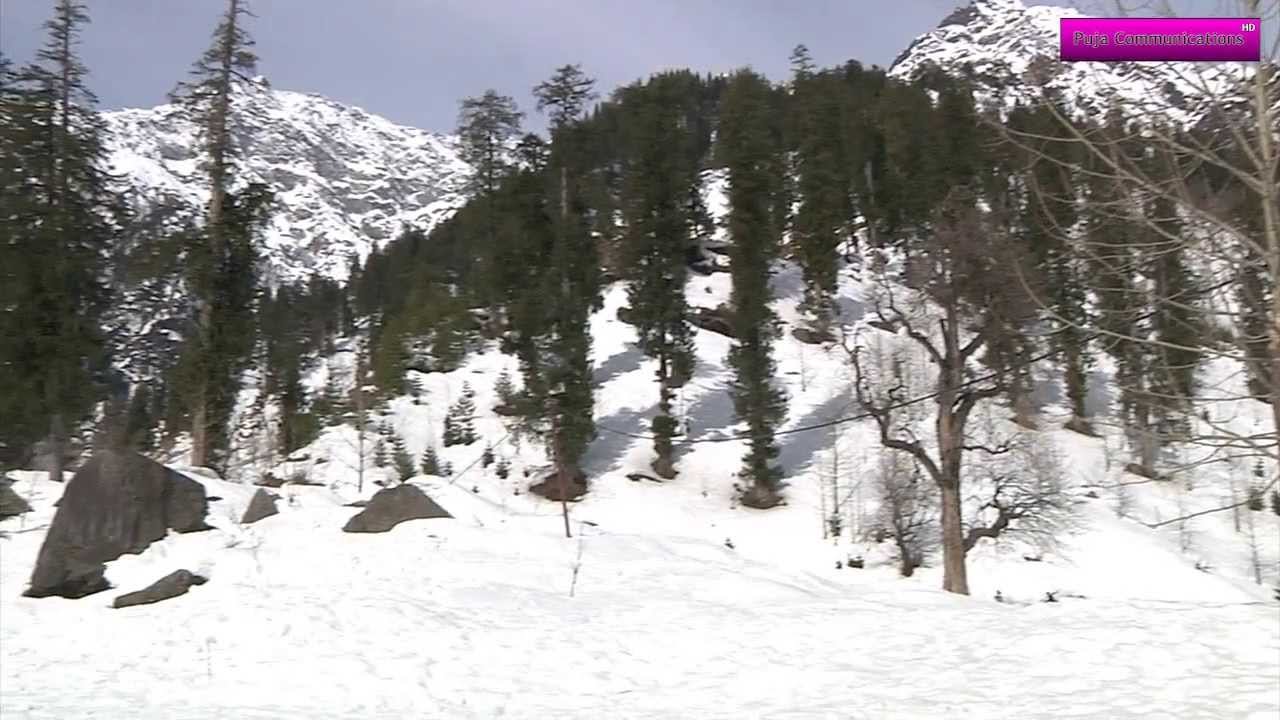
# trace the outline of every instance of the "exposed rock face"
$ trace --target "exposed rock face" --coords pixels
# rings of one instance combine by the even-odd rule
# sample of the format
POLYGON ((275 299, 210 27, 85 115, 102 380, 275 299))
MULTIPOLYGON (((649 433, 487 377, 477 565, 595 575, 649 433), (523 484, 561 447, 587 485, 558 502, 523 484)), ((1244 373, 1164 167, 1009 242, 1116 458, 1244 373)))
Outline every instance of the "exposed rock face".
POLYGON ((722 305, 714 309, 698 308, 690 313, 689 320, 692 324, 700 328, 732 338, 737 338, 732 323, 732 311, 726 306, 722 305))
POLYGON ((770 509, 782 503, 782 498, 777 492, 763 489, 753 485, 742 494, 740 501, 743 506, 755 509, 770 509))
POLYGON ((531 486, 530 491, 547 499, 559 502, 563 500, 575 501, 587 493, 588 485, 585 474, 580 470, 566 483, 567 487, 563 488, 559 479, 554 473, 548 476, 538 483, 531 486))
POLYGON ((828 331, 817 330, 805 327, 796 327, 792 329, 792 336, 797 340, 803 343, 814 345, 821 345, 835 343, 835 337, 828 331))
POLYGON ((16 516, 31 511, 31 506, 12 489, 13 480, 4 476, 0 481, 0 519, 16 516))
POLYGON ((252 497, 241 520, 241 524, 251 524, 270 516, 278 514, 275 495, 259 487, 252 497))
POLYGON ((138 553, 165 536, 170 529, 180 532, 206 530, 207 497, 203 485, 136 453, 127 451, 103 451, 95 454, 68 483, 39 554, 26 595, 32 597, 60 596, 76 598, 106 589, 109 585, 104 577, 104 563, 127 553, 138 553))
POLYGON ((154 603, 182 595, 187 593, 192 586, 207 583, 207 578, 184 569, 180 569, 164 577, 142 590, 132 592, 116 597, 113 602, 113 607, 117 609, 132 606, 154 603))
MULTIPOLYGON (((363 258, 407 224, 427 230, 448 217, 467 199, 463 190, 473 171, 461 158, 455 137, 399 125, 370 112, 316 95, 271 88, 259 80, 235 83, 233 101, 236 109, 229 130, 241 154, 237 174, 248 182, 263 182, 275 191, 275 208, 258 248, 265 277, 284 283, 301 281, 314 273, 337 280, 346 279, 351 253, 363 258)), ((208 198, 200 172, 203 156, 198 127, 174 104, 152 108, 113 111, 102 114, 109 130, 107 148, 112 166, 125 175, 140 198, 151 203, 170 202, 182 208, 201 208, 208 198)))
POLYGON ((362 511, 353 516, 343 528, 343 532, 360 533, 377 533, 386 532, 402 522, 415 519, 448 518, 453 517, 414 485, 403 484, 395 487, 383 489, 374 494, 362 511))

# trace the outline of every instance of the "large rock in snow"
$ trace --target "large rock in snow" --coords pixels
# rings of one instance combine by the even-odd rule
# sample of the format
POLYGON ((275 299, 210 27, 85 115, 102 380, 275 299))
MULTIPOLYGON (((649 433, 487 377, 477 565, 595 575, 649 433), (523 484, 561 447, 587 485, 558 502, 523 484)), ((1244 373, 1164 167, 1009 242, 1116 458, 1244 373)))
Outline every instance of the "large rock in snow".
POLYGON ((418 488, 408 484, 402 484, 395 487, 383 489, 374 494, 362 511, 351 518, 343 528, 343 532, 386 532, 402 522, 415 519, 448 518, 453 517, 418 488))
POLYGON ((144 589, 124 594, 114 598, 113 607, 118 609, 126 607, 153 603, 179 596, 187 593, 192 586, 207 583, 207 578, 184 569, 180 569, 162 578, 144 589))
POLYGON ((77 598, 109 588, 102 564, 126 553, 139 553, 153 542, 164 538, 168 531, 189 532, 206 529, 207 498, 203 485, 137 453, 126 451, 102 451, 97 453, 78 471, 67 485, 38 556, 26 595, 32 597, 59 596, 77 598))
POLYGON ((562 483, 558 475, 554 472, 547 476, 540 482, 530 486, 530 491, 549 500, 556 501, 576 501, 586 494, 588 487, 588 482, 584 472, 578 470, 574 476, 569 478, 567 483, 562 483))
POLYGON ((259 487, 252 497, 241 519, 242 524, 251 524, 270 516, 278 514, 275 495, 259 487))
POLYGON ((13 479, 6 477, 0 477, 0 519, 16 516, 31 511, 31 506, 12 489, 13 479))

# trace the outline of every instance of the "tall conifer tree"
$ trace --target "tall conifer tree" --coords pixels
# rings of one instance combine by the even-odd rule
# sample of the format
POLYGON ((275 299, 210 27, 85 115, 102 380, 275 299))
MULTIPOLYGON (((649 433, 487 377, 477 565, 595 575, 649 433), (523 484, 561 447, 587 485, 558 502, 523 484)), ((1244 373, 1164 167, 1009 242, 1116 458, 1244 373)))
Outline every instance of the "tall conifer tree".
POLYGON ((212 44, 194 64, 188 80, 178 84, 172 99, 186 108, 201 131, 209 191, 202 243, 191 249, 191 282, 196 302, 195 334, 186 345, 182 365, 192 432, 191 464, 221 466, 225 460, 227 424, 237 385, 237 377, 247 351, 243 336, 253 300, 254 232, 266 218, 269 196, 263 187, 252 187, 232 197, 236 152, 233 137, 233 99, 238 85, 251 83, 257 60, 245 24, 251 16, 247 0, 229 0, 214 32, 212 44))
POLYGON ((749 71, 740 71, 730 80, 725 97, 719 137, 721 158, 728 171, 728 229, 731 240, 732 314, 736 340, 728 359, 735 372, 732 390, 735 412, 748 427, 749 449, 741 476, 748 484, 743 489, 742 502, 753 507, 771 507, 780 501, 781 470, 774 463, 778 453, 774 432, 785 413, 785 395, 773 385, 776 368, 771 345, 776 335, 776 318, 770 307, 770 265, 778 253, 779 236, 773 204, 777 179, 774 174, 778 149, 770 133, 769 112, 770 87, 766 79, 749 71))
POLYGON ((687 162, 692 138, 681 114, 680 75, 671 74, 654 77, 647 85, 632 87, 626 98, 630 103, 626 133, 626 169, 623 187, 629 276, 628 296, 642 351, 658 361, 659 404, 652 426, 656 456, 653 469, 665 478, 675 477, 673 440, 678 424, 672 416, 673 392, 690 378, 693 368, 693 335, 688 320, 685 286, 688 273, 686 260, 694 228, 688 198, 696 193, 696 168, 687 162))
POLYGON ((3 320, 0 365, 9 381, 9 400, 0 403, 0 423, 14 439, 0 441, 18 447, 40 434, 47 436, 52 479, 62 480, 64 447, 68 432, 83 419, 100 395, 99 376, 105 367, 105 344, 100 321, 109 297, 102 270, 118 225, 120 204, 105 167, 104 126, 94 107, 96 100, 84 82, 88 72, 76 53, 81 29, 89 20, 84 4, 75 0, 56 0, 53 17, 45 24, 49 39, 37 53, 35 62, 15 75, 0 70, 0 118, 4 160, 0 162, 0 230, 0 260, 6 275, 0 302, 3 320))

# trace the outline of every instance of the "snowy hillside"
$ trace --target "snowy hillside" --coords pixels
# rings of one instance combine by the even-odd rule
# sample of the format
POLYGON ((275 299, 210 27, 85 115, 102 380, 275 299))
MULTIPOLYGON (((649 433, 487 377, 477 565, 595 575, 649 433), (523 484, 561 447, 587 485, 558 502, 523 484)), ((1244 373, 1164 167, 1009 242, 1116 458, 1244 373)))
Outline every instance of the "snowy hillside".
MULTIPOLYGON (((744 448, 740 441, 718 442, 738 431, 725 390, 727 338, 702 330, 697 335, 698 371, 677 404, 690 432, 679 453, 680 476, 662 483, 627 476, 647 470, 653 453, 645 435, 656 398, 652 364, 634 346, 634 330, 616 318, 626 288, 614 284, 592 322, 600 435, 585 458, 592 490, 571 509, 575 539, 563 538, 559 507, 525 490, 548 466, 541 446, 513 440, 506 419, 493 413, 495 377, 515 363, 491 346, 451 373, 413 373, 422 394, 396 398, 376 420, 392 427, 415 458, 432 446, 453 469, 451 476, 413 478, 456 519, 411 521, 384 535, 347 535, 339 529, 356 510, 343 504, 372 493, 391 471, 373 467, 357 492, 358 440, 352 426, 332 428, 275 472, 320 484, 282 487, 281 513, 248 527, 237 523, 253 487, 196 476, 215 497, 210 532, 176 536, 107 567, 117 590, 77 600, 20 598, 61 487, 28 472, 15 487, 37 505, 37 513, 0 523, 0 647, 0 698, 17 717, 220 717, 665 718, 1184 718, 1262 720, 1280 713, 1280 631, 1271 586, 1280 580, 1280 518, 1270 511, 1209 515, 1156 530, 1146 525, 1223 503, 1240 468, 1211 469, 1186 483, 1142 483, 1107 462, 1107 441, 1056 429, 1053 381, 1042 391, 1047 430, 1036 434, 1061 451, 1076 517, 1056 549, 1042 553, 1018 541, 983 542, 970 555, 972 597, 942 593, 937 554, 911 578, 899 578, 891 544, 867 537, 879 521, 870 472, 877 449, 865 423, 781 436, 787 504, 765 512, 736 507, 732 485, 744 448), (209 583, 162 605, 113 610, 109 600, 180 567, 209 576, 209 583), (476 393, 478 443, 441 447, 444 414, 469 384, 476 393), (839 538, 822 537, 833 489, 847 523, 839 538), (490 443, 497 462, 480 462, 490 443)), ((778 345, 779 374, 791 400, 784 432, 851 414, 844 351, 805 345, 784 334, 778 345)), ((776 309, 785 322, 798 322, 799 273, 784 264, 775 278, 776 309)), ((864 328, 866 292, 851 266, 841 274, 844 320, 864 328)), ((691 303, 711 308, 728 298, 728 275, 692 278, 687 289, 691 303)), ((313 388, 349 371, 350 354, 341 352, 309 380, 313 388)), ((1105 411, 1106 377, 1099 376, 1099 411, 1105 411)), ((1228 409, 1249 423, 1254 407, 1228 409)), ((717 207, 719 183, 712 183, 708 205, 717 207)))
MULTIPOLYGON (((376 115, 316 95, 272 89, 260 83, 240 85, 235 101, 233 136, 242 159, 240 180, 264 182, 276 192, 274 215, 260 247, 269 273, 276 281, 299 281, 314 272, 335 279, 346 279, 350 255, 366 256, 371 249, 390 240, 406 222, 426 230, 455 211, 462 203, 461 191, 471 169, 459 158, 452 137, 398 125, 376 115)), ((173 199, 197 208, 207 199, 206 180, 201 176, 196 128, 171 104, 152 108, 104 113, 111 140, 109 147, 111 164, 145 200, 173 199)))
MULTIPOLYGON (((1106 466, 1105 441, 1053 428, 1039 434, 1063 452, 1077 518, 1057 549, 1030 563, 1019 543, 983 543, 971 555, 973 597, 940 592, 936 556, 912 578, 899 578, 890 546, 863 537, 876 520, 868 469, 875 450, 863 424, 783 436, 781 460, 788 478, 787 505, 764 512, 734 506, 733 474, 744 450, 740 442, 712 442, 737 430, 724 392, 726 337, 698 332, 699 371, 679 402, 691 430, 676 479, 660 483, 627 477, 646 470, 652 453, 644 434, 656 395, 652 365, 635 349, 632 329, 615 318, 625 290, 614 285, 593 321, 600 434, 586 460, 593 488, 572 510, 575 539, 563 538, 558 506, 524 491, 546 462, 541 447, 511 441, 505 419, 493 413, 493 378, 513 361, 491 348, 451 373, 418 374, 423 396, 396 398, 384 416, 416 457, 430 444, 455 468, 452 478, 413 479, 456 518, 408 522, 386 535, 347 535, 338 529, 356 510, 342 505, 377 488, 356 492, 356 431, 334 427, 280 471, 305 474, 320 486, 285 486, 279 515, 247 527, 237 523, 252 487, 195 476, 215 496, 209 532, 176 536, 107 567, 116 590, 79 600, 21 598, 59 487, 29 472, 16 485, 38 511, 0 523, 1 689, 6 714, 32 719, 76 717, 203 718, 239 717, 644 718, 1183 718, 1262 720, 1280 713, 1280 629, 1270 588, 1253 585, 1251 547, 1259 552, 1268 586, 1280 579, 1280 516, 1248 511, 1237 533, 1230 515, 1212 515, 1155 531, 1142 524, 1220 503, 1226 490, 1223 475, 1206 475, 1189 491, 1180 483, 1117 485, 1126 476, 1106 466), (162 605, 113 610, 109 599, 180 567, 207 574, 209 583, 162 605), (466 385, 476 390, 478 443, 440 448, 443 413, 466 385), (822 538, 831 482, 850 521, 839 540, 822 538), (479 463, 486 443, 492 443, 498 464, 479 463), (862 569, 836 566, 856 555, 866 562, 862 569)), ((777 355, 791 401, 786 430, 848 414, 844 351, 806 346, 785 336, 777 355)), ((726 299, 727 276, 692 279, 690 300, 709 307, 726 299)), ((783 320, 796 320, 797 273, 785 267, 774 283, 783 320)), ((864 322, 861 287, 848 271, 841 300, 849 322, 864 322)))
MULTIPOLYGON (((910 578, 899 578, 892 545, 869 537, 880 522, 872 477, 877 448, 865 422, 780 436, 786 505, 763 512, 735 506, 734 476, 744 444, 727 438, 738 431, 726 390, 728 338, 699 330, 697 372, 676 405, 689 430, 678 456, 679 476, 663 483, 628 476, 647 471, 653 452, 645 435, 656 398, 652 364, 634 346, 634 330, 616 318, 626 288, 614 284, 592 322, 600 434, 584 459, 592 489, 571 511, 575 539, 563 538, 559 507, 526 491, 547 466, 542 447, 509 434, 508 420, 494 413, 494 379, 514 362, 490 346, 450 373, 412 373, 421 397, 398 397, 375 419, 401 436, 413 457, 434 446, 453 473, 413 478, 456 519, 409 521, 385 535, 348 535, 339 529, 356 510, 343 504, 372 494, 391 471, 372 468, 357 491, 358 443, 353 427, 333 427, 275 472, 320 484, 282 487, 281 513, 250 526, 238 523, 253 486, 193 475, 214 495, 209 532, 175 536, 107 566, 116 589, 79 600, 21 598, 61 486, 22 472, 14 488, 37 506, 34 513, 0 522, 0 648, 0 693, 6 717, 269 718, 313 717, 572 718, 1149 718, 1262 720, 1280 713, 1280 632, 1272 586, 1280 580, 1280 519, 1270 510, 1212 514, 1153 529, 1162 520, 1224 504, 1247 478, 1248 468, 1214 465, 1178 482, 1142 482, 1108 460, 1108 440, 1062 431, 1053 368, 1044 368, 1040 438, 1060 452, 1075 518, 1049 551, 1017 540, 983 541, 970 554, 972 597, 943 593, 936 553, 910 578), (110 599, 181 567, 208 576, 209 583, 159 605, 113 610, 110 599), (478 443, 441 448, 443 415, 469 384, 476 393, 478 443), (823 538, 832 501, 846 521, 838 538, 823 538), (490 443, 497 462, 480 462, 490 443)), ((778 344, 779 374, 791 400, 784 432, 851 414, 844 350, 804 345, 785 332, 778 344)), ((866 331, 867 287, 849 265, 840 278, 843 320, 866 331)), ((686 289, 691 303, 712 308, 729 297, 728 275, 694 276, 686 289)), ((799 275, 783 264, 773 281, 782 321, 798 322, 799 275)), ((348 371, 350 354, 339 352, 308 383, 348 371)), ((1251 423, 1260 403, 1221 409, 1251 423)), ((1098 375, 1096 409, 1105 414, 1107 377, 1098 375)), ((712 182, 707 205, 720 208, 721 182, 712 182)))

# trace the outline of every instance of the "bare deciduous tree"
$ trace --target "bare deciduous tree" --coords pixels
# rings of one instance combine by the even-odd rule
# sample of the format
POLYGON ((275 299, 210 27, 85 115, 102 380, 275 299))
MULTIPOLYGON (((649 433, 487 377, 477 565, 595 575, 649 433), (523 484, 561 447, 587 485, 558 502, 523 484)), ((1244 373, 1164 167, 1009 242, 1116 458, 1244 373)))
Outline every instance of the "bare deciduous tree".
MULTIPOLYGON (((997 441, 994 437, 986 441, 989 446, 999 447, 1001 452, 971 463, 968 481, 970 485, 981 489, 984 494, 965 535, 965 550, 970 550, 982 539, 1014 538, 1032 544, 1042 551, 1055 547, 1062 533, 1071 527, 1073 516, 1073 501, 1066 491, 1062 456, 1049 438, 1024 430, 1017 430, 997 441)), ((998 432, 988 423, 986 435, 993 436, 998 432)))
POLYGON ((900 574, 908 578, 923 564, 925 555, 937 546, 937 502, 930 480, 924 477, 918 465, 904 453, 881 449, 875 470, 875 489, 880 506, 878 519, 892 533, 898 553, 900 574))
POLYGON ((999 222, 971 191, 961 188, 953 191, 938 211, 929 236, 896 271, 885 262, 876 271, 879 288, 872 305, 881 326, 897 328, 898 336, 928 358, 928 370, 935 414, 933 447, 918 435, 916 425, 903 411, 904 400, 921 395, 908 389, 911 381, 901 356, 868 364, 868 347, 844 342, 854 369, 856 398, 878 428, 881 446, 910 455, 939 489, 945 590, 968 595, 961 489, 965 454, 977 451, 999 452, 967 441, 966 426, 979 402, 999 396, 1007 389, 1011 369, 982 354, 1024 324, 1030 310, 1016 277, 1029 275, 999 222), (996 368, 985 374, 978 361, 996 368))

